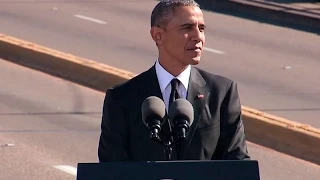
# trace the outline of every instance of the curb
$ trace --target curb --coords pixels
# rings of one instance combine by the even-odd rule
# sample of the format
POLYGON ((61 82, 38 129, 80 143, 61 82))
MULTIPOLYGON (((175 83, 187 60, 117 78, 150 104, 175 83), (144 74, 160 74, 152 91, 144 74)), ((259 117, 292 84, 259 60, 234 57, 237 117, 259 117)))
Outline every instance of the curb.
POLYGON ((289 120, 259 111, 248 107, 242 106, 242 114, 246 130, 247 140, 289 155, 314 163, 320 165, 320 129, 315 128, 308 125, 303 124, 289 120))
POLYGON ((49 74, 64 78, 79 84, 87 86, 100 91, 104 91, 113 85, 122 82, 135 76, 134 74, 126 71, 90 60, 85 59, 51 49, 29 42, 24 41, 16 38, 0 34, 0 58, 11 61, 24 66, 45 72, 49 74))
MULTIPOLYGON (((115 85, 127 81, 136 75, 129 72, 90 60, 85 59, 61 52, 8 36, 0 34, 0 58, 37 70, 89 87, 105 93, 107 89, 115 85)), ((242 106, 243 119, 246 129, 247 140, 279 151, 314 163, 320 165, 320 130, 315 128, 268 114, 262 112, 248 107, 242 106)))
POLYGON ((289 27, 314 33, 320 34, 320 14, 315 13, 311 12, 306 12, 301 9, 295 8, 291 6, 277 3, 268 2, 264 2, 256 0, 198 0, 203 9, 209 9, 219 13, 225 13, 234 15, 239 16, 244 16, 245 18, 254 19, 260 21, 265 21, 265 22, 282 26, 289 27))

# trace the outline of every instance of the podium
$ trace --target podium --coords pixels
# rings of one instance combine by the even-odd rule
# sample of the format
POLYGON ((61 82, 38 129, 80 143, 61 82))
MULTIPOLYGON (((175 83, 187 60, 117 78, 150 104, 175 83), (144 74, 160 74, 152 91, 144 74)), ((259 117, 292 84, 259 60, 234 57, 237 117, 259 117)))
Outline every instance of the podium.
POLYGON ((211 161, 193 160, 195 161, 161 161, 139 162, 115 162, 93 163, 78 163, 76 180, 152 180, 222 180, 260 180, 258 161, 252 160, 241 160, 211 161))

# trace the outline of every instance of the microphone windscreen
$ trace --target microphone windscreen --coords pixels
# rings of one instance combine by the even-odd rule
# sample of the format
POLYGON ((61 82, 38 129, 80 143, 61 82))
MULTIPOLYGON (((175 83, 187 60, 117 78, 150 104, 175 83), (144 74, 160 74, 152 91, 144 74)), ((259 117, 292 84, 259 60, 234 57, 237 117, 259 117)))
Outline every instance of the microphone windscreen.
POLYGON ((182 99, 176 99, 171 105, 169 109, 168 114, 170 120, 173 126, 174 121, 179 118, 179 119, 183 119, 188 121, 190 123, 190 127, 193 122, 194 118, 194 110, 192 105, 188 100, 182 99))
MULTIPOLYGON (((151 96, 147 98, 146 98, 142 104, 141 108, 142 116, 142 120, 145 125, 146 125, 148 120, 152 119, 156 119, 161 120, 164 118, 166 111, 164 102, 159 98, 155 96, 151 96)), ((164 122, 163 120, 162 125, 164 122)))

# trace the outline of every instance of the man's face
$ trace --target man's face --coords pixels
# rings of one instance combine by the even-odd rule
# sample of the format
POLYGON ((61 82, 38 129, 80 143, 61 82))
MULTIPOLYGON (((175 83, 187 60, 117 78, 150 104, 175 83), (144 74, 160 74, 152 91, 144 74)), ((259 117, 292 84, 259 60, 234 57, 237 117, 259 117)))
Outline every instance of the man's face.
POLYGON ((163 41, 162 46, 163 48, 171 59, 182 65, 195 65, 199 63, 203 49, 205 41, 205 36, 204 31, 205 27, 204 20, 202 12, 200 8, 195 6, 182 6, 176 8, 173 16, 167 25, 163 34, 163 41))

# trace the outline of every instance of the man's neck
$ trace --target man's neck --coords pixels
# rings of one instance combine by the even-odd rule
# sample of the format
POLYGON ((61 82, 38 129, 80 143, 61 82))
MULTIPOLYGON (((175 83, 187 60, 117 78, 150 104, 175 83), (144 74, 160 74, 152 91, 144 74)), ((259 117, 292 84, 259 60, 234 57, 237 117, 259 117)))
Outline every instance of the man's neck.
POLYGON ((168 72, 174 76, 175 77, 182 73, 188 66, 189 65, 184 65, 177 63, 172 63, 177 61, 172 60, 167 60, 161 59, 159 58, 158 60, 160 65, 168 72))

